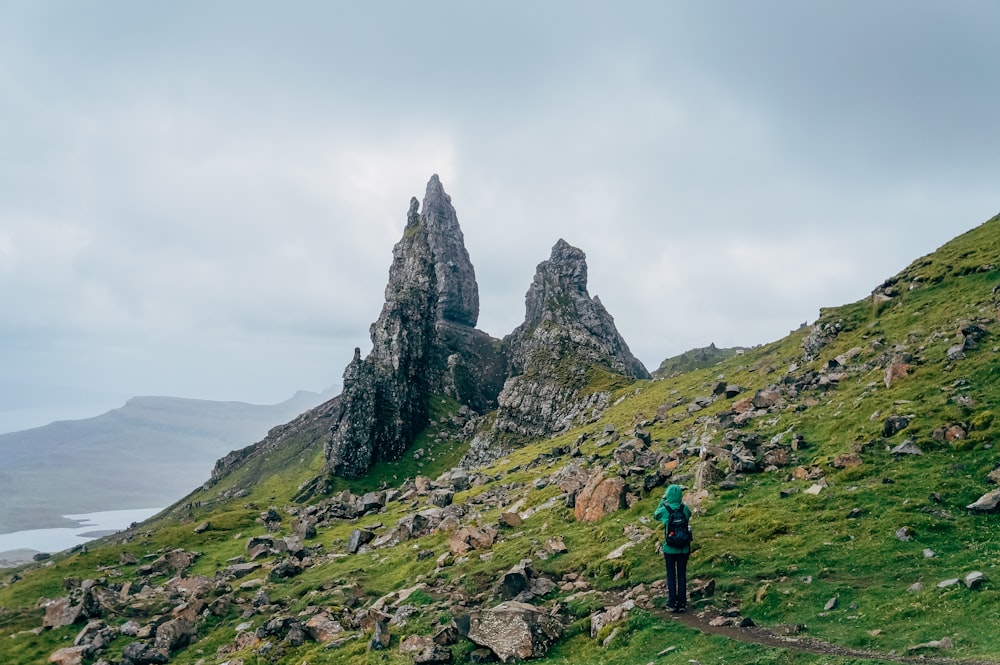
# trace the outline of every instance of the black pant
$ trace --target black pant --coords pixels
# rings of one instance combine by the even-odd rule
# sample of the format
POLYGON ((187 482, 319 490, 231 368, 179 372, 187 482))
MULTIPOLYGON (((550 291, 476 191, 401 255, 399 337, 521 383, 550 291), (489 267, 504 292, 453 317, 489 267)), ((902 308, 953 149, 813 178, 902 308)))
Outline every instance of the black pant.
POLYGON ((667 577, 668 595, 667 606, 672 607, 685 607, 687 598, 687 584, 686 573, 687 565, 690 554, 686 553, 676 554, 664 553, 667 577))

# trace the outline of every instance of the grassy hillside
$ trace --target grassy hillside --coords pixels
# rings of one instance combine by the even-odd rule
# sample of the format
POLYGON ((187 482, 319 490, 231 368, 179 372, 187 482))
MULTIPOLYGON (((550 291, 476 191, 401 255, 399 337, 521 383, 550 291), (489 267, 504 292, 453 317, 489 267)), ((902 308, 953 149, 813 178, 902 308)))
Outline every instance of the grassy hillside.
MULTIPOLYGON (((754 623, 873 653, 1000 661, 1000 571, 1000 516, 970 512, 965 507, 996 486, 987 479, 998 465, 1000 370, 1000 216, 918 260, 859 302, 823 310, 817 323, 781 340, 676 376, 615 387, 610 407, 600 420, 528 445, 473 476, 478 480, 452 498, 466 512, 461 523, 498 529, 493 547, 449 556, 449 532, 443 529, 396 544, 347 555, 352 530, 367 529, 380 536, 433 500, 412 478, 441 474, 468 445, 467 432, 449 424, 453 404, 437 402, 434 423, 403 459, 356 483, 340 481, 336 492, 399 488, 404 492, 378 512, 320 523, 315 538, 304 541, 312 564, 293 577, 275 579, 280 556, 262 559, 263 567, 236 581, 226 569, 247 555, 251 535, 290 536, 309 510, 291 499, 321 467, 320 451, 307 447, 293 459, 275 459, 249 494, 237 496, 225 482, 189 496, 166 516, 120 537, 1 579, 0 663, 42 663, 55 649, 70 646, 83 624, 38 632, 44 613, 38 599, 65 596, 64 579, 98 579, 121 595, 124 584, 163 586, 175 573, 141 571, 123 552, 147 563, 173 547, 202 553, 183 574, 211 580, 192 644, 174 649, 170 663, 411 663, 399 647, 406 635, 431 635, 463 613, 500 602, 497 581, 523 559, 530 559, 535 578, 553 581, 533 602, 558 616, 566 627, 539 663, 880 663, 879 656, 818 655, 731 640, 694 629, 662 615, 662 559, 655 550, 659 530, 650 518, 664 487, 642 485, 650 471, 630 462, 635 431, 651 440, 648 450, 666 456, 669 480, 689 487, 696 544, 688 576, 714 582, 714 595, 693 600, 694 610, 735 608, 754 623), (558 483, 574 465, 586 475, 598 469, 629 481, 632 504, 595 522, 577 522, 558 483), (271 630, 276 617, 304 620, 323 612, 345 624, 342 641, 298 640, 271 630), (373 617, 376 607, 398 617, 402 607, 411 609, 403 625, 393 624, 389 650, 370 652, 371 623, 348 627, 354 617, 373 617), (637 603, 622 621, 590 636, 590 616, 629 597, 637 603), (741 468, 737 451, 748 447, 772 454, 752 471, 741 468), (961 582, 972 571, 985 573, 985 581, 972 590, 961 582), (908 439, 923 454, 904 454, 896 448, 908 439), (566 551, 545 549, 552 537, 561 537, 566 551), (512 527, 500 518, 513 511, 520 517, 512 527), (946 649, 921 646, 947 637, 946 649), (396 596, 422 583, 403 601, 396 596), (268 597, 254 606, 259 588, 268 597)), ((143 626, 184 599, 159 607, 125 609, 143 626)), ((468 662, 476 645, 462 639, 449 647, 456 662, 468 662)), ((103 658, 114 663, 134 637, 114 638, 103 658)), ((120 625, 128 616, 108 616, 108 625, 120 625)))

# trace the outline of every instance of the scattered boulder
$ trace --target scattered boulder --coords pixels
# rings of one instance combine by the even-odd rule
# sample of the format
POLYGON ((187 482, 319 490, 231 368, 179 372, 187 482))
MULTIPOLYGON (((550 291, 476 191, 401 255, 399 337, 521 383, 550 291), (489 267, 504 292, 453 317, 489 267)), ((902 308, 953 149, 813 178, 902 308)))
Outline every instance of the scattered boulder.
POLYGON ((635 602, 631 599, 621 604, 593 614, 590 619, 590 637, 596 639, 605 627, 623 620, 627 615, 629 611, 635 607, 635 602))
POLYGON ((63 648, 50 655, 48 662, 57 665, 82 665, 84 657, 89 655, 92 650, 89 646, 76 646, 63 648))
POLYGON ((181 618, 177 618, 166 622, 157 627, 156 631, 155 646, 158 649, 168 653, 188 644, 192 638, 196 635, 196 626, 194 623, 181 618))
POLYGON ((487 527, 463 526, 453 533, 449 541, 449 547, 452 553, 458 556, 462 556, 474 550, 486 550, 491 548, 497 533, 492 527, 487 527))
POLYGON ((950 649, 954 647, 954 643, 952 639, 948 637, 945 637, 939 640, 933 640, 928 642, 915 645, 908 647, 907 651, 911 652, 929 649, 942 650, 950 649))
POLYGON ((912 439, 908 439, 891 449, 890 453, 894 456, 899 457, 906 455, 922 455, 923 451, 914 443, 912 439))
POLYGON ((401 642, 399 649, 400 654, 412 656, 413 662, 419 664, 448 663, 452 662, 452 654, 450 650, 436 643, 432 638, 418 635, 410 635, 401 642))
POLYGON ((606 515, 626 507, 625 499, 627 488, 624 480, 618 476, 608 477, 599 472, 592 475, 587 484, 576 497, 574 516, 577 521, 590 522, 598 521, 606 515))
POLYGON ((345 630, 343 626, 330 614, 324 611, 311 617, 305 624, 305 628, 306 632, 310 638, 319 643, 324 644, 330 642, 340 636, 345 630))
POLYGON ((884 421, 883 425, 882 436, 888 438, 907 428, 911 421, 911 416, 890 416, 884 421))
POLYGON ((979 513, 996 512, 1000 506, 1000 489, 996 489, 983 495, 975 502, 967 506, 967 509, 975 513, 979 513))
POLYGON ((973 571, 965 576, 964 581, 967 588, 971 590, 976 590, 980 588, 986 580, 985 574, 979 571, 973 571))
POLYGON ((493 608, 474 612, 470 616, 469 639, 476 644, 489 648, 503 662, 511 662, 515 660, 541 657, 562 634, 562 626, 558 621, 534 606, 516 601, 507 601, 493 608))
POLYGON ((375 534, 371 531, 364 529, 354 529, 350 535, 347 550, 349 554, 356 554, 362 546, 370 542, 375 538, 375 534))

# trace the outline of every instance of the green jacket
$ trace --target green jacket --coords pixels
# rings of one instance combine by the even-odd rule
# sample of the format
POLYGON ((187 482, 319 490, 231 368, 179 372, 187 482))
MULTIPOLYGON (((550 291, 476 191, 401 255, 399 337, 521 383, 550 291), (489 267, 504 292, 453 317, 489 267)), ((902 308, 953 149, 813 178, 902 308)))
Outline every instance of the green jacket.
MULTIPOLYGON (((675 510, 682 508, 690 524, 691 513, 690 509, 682 502, 682 487, 679 485, 669 485, 654 514, 654 518, 665 525, 667 524, 669 517, 669 512, 668 507, 675 510)), ((682 548, 669 546, 664 542, 662 548, 663 553, 672 554, 691 553, 690 545, 682 548)))

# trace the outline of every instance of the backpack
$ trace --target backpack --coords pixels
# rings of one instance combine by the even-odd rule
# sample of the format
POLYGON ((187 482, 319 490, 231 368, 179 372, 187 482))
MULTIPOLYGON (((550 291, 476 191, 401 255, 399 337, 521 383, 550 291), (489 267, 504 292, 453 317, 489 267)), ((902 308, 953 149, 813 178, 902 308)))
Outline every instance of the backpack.
POLYGON ((665 526, 665 542, 667 546, 677 548, 683 548, 687 547, 691 544, 692 538, 687 516, 683 505, 678 509, 672 509, 668 504, 667 508, 669 516, 665 526))

